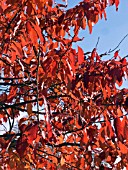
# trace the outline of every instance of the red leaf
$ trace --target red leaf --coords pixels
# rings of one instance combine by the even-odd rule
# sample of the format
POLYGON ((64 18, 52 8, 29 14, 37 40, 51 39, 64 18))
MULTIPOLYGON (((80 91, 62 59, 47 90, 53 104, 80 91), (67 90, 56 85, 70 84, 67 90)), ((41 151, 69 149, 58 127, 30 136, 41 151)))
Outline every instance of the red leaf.
POLYGON ((75 72, 75 67, 76 69, 75 64, 75 57, 76 53, 71 52, 69 55, 70 60, 70 64, 73 72, 75 72))
POLYGON ((107 127, 107 132, 108 136, 112 139, 114 136, 114 132, 111 124, 108 120, 106 121, 107 127))
POLYGON ((25 133, 27 136, 27 142, 30 144, 32 144, 33 140, 35 140, 37 136, 38 129, 38 125, 36 122, 35 125, 31 126, 25 133))
POLYGON ((88 21, 88 25, 90 34, 92 33, 92 23, 89 19, 88 21))
POLYGON ((124 103, 124 108, 127 112, 128 108, 128 97, 127 97, 124 103))
POLYGON ((118 6, 120 2, 118 1, 120 0, 115 0, 116 10, 118 10, 118 6))
POLYGON ((84 17, 81 22, 81 28, 84 29, 86 28, 86 18, 84 17))
POLYGON ((18 125, 19 127, 28 119, 24 117, 20 119, 18 125))
POLYGON ((27 30, 29 37, 34 45, 38 44, 37 43, 37 39, 38 40, 37 34, 35 30, 34 28, 33 30, 31 23, 29 22, 26 23, 27 30))
POLYGON ((7 122, 7 117, 5 115, 3 118, 4 123, 5 122, 7 122))
POLYGON ((127 154, 128 152, 128 147, 126 147, 123 143, 119 141, 119 147, 122 154, 127 154))
POLYGON ((36 26, 35 24, 31 23, 34 28, 34 30, 35 30, 37 34, 40 39, 41 43, 45 42, 44 41, 44 38, 42 34, 42 32, 40 27, 36 22, 36 26))
POLYGON ((79 113, 78 118, 78 122, 79 126, 82 126, 83 124, 82 119, 79 113))
POLYGON ((118 139, 122 141, 124 136, 124 128, 123 124, 120 119, 120 117, 119 119, 118 117, 114 119, 114 123, 115 131, 116 134, 118 139))
POLYGON ((84 62, 84 53, 81 47, 78 46, 78 63, 81 64, 84 62))
POLYGON ((76 36, 73 38, 73 42, 81 41, 85 38, 84 37, 82 38, 78 38, 80 37, 76 36))
POLYGON ((109 4, 112 5, 114 4, 114 0, 109 0, 109 4))
POLYGON ((98 54, 97 55, 96 48, 94 48, 91 54, 91 57, 94 61, 95 56, 96 58, 98 54))
POLYGON ((58 19, 58 24, 61 25, 64 19, 65 14, 63 13, 58 19))
POLYGON ((47 126, 48 137, 49 141, 51 139, 53 134, 52 133, 52 128, 50 123, 48 121, 47 126))
POLYGON ((16 59, 16 52, 12 50, 11 51, 11 62, 13 63, 16 59))
POLYGON ((26 136, 24 136, 20 137, 17 141, 16 150, 19 154, 20 157, 23 157, 28 146, 28 144, 26 136))
POLYGON ((83 134, 82 142, 86 144, 88 142, 88 138, 86 130, 85 131, 84 129, 83 134))
POLYGON ((105 101, 107 97, 107 93, 105 88, 102 89, 103 93, 103 97, 105 101))
POLYGON ((125 66, 127 65, 127 61, 126 58, 122 58, 121 61, 122 65, 125 66))
POLYGON ((1 94, 0 95, 0 103, 2 103, 6 101, 7 99, 7 94, 5 93, 1 94))
POLYGON ((128 140, 128 125, 127 120, 128 120, 126 116, 124 116, 122 121, 122 125, 124 129, 124 139, 128 140))
POLYGON ((17 91, 17 87, 15 87, 11 86, 10 88, 10 92, 8 96, 7 97, 8 102, 11 102, 13 99, 13 97, 14 99, 17 91))
POLYGON ((19 130, 22 132, 24 132, 27 126, 26 124, 22 124, 19 126, 19 130))
POLYGON ((116 51, 114 54, 114 55, 115 60, 118 56, 119 51, 116 51))

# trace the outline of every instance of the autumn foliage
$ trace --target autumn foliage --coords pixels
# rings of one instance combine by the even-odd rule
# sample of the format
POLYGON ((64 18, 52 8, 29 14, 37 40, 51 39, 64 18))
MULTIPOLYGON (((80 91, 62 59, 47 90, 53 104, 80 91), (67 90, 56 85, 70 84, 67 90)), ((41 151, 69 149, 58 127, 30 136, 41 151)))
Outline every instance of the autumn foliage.
POLYGON ((106 8, 114 4, 117 11, 118 10, 119 0, 83 0, 77 5, 70 9, 67 8, 68 2, 64 0, 59 4, 52 0, 0 0, 0 68, 1 72, 0 79, 0 124, 7 127, 6 131, 1 133, 0 138, 0 169, 3 170, 46 170, 70 170, 113 169, 120 170, 128 166, 128 120, 127 116, 128 108, 128 89, 122 88, 120 91, 118 87, 122 86, 124 80, 128 77, 127 57, 121 57, 119 53, 118 49, 101 54, 98 54, 97 48, 93 48, 92 52, 88 52, 79 46, 74 50, 73 44, 82 40, 79 36, 80 29, 89 29, 90 34, 92 31, 92 26, 97 23, 99 19, 106 18, 106 8), (102 57, 109 54, 111 59, 103 60, 102 57))

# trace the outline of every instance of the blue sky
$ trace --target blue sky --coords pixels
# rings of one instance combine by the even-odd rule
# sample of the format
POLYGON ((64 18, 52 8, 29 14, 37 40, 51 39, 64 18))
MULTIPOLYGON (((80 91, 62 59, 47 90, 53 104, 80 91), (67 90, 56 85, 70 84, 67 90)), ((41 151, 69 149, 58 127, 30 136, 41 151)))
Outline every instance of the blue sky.
MULTIPOLYGON (((93 27, 93 31, 91 35, 87 34, 89 33, 88 29, 85 30, 80 32, 80 35, 85 37, 85 38, 84 42, 80 43, 80 44, 83 48, 86 51, 91 50, 95 45, 97 41, 98 37, 100 37, 100 40, 98 45, 98 49, 99 53, 102 53, 109 50, 111 48, 115 48, 121 40, 127 33, 128 35, 128 2, 127 0, 123 0, 120 4, 118 12, 116 12, 115 7, 116 6, 112 6, 108 8, 107 7, 106 13, 107 11, 107 21, 103 20, 105 19, 99 20, 99 22, 93 27)), ((128 37, 127 37, 120 46, 120 54, 122 57, 128 54, 128 37)))
MULTIPOLYGON (((93 27, 93 31, 90 35, 87 27, 85 31, 81 30, 79 35, 81 36, 79 37, 85 37, 84 41, 78 43, 83 49, 85 51, 89 51, 93 49, 95 47, 98 37, 100 37, 100 40, 98 45, 98 49, 99 53, 103 53, 104 52, 109 51, 110 47, 112 49, 116 47, 123 37, 127 34, 128 34, 128 0, 122 0, 120 3, 119 7, 118 12, 116 11, 115 6, 112 6, 108 7, 106 11, 107 15, 107 21, 105 21, 104 17, 101 21, 100 19, 97 24, 93 27)), ((128 54, 128 37, 127 37, 120 46, 120 54, 122 57, 128 54)), ((78 0, 70 1, 68 0, 68 8, 73 7, 81 1, 82 0, 78 0)), ((59 0, 57 0, 58 3, 59 0)))
MULTIPOLYGON (((112 6, 108 7, 106 11, 107 15, 107 20, 103 19, 98 21, 98 23, 93 27, 93 31, 92 34, 89 34, 89 31, 87 27, 86 30, 81 30, 79 36, 80 37, 85 37, 83 41, 75 44, 74 47, 77 47, 77 45, 81 46, 85 52, 90 51, 94 48, 97 42, 99 36, 100 38, 97 49, 99 54, 109 51, 109 49, 114 49, 128 32, 128 0, 122 0, 120 3, 118 11, 117 12, 115 6, 112 6)), ((118 49, 120 49, 120 51, 119 53, 121 57, 128 55, 128 37, 126 37, 126 38, 121 44, 118 49)), ((68 8, 74 7, 77 4, 82 0, 68 0, 68 8)), ((128 88, 128 80, 124 82, 123 87, 124 88, 128 88)), ((60 4, 60 0, 56 0, 59 1, 60 4)), ((113 53, 111 56, 112 57, 113 53)))

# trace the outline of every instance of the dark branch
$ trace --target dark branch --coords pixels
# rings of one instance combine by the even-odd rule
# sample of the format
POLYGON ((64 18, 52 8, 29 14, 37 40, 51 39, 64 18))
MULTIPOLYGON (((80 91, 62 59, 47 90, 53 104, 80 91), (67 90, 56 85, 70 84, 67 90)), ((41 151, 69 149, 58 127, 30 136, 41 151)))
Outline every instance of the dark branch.
POLYGON ((113 52, 118 48, 128 35, 128 34, 126 34, 116 47, 113 49, 112 50, 110 49, 108 53, 112 53, 113 52))
POLYGON ((69 146, 79 146, 80 148, 80 143, 77 143, 73 142, 75 143, 65 142, 57 145, 54 145, 50 143, 47 143, 46 145, 54 147, 58 147, 69 146))

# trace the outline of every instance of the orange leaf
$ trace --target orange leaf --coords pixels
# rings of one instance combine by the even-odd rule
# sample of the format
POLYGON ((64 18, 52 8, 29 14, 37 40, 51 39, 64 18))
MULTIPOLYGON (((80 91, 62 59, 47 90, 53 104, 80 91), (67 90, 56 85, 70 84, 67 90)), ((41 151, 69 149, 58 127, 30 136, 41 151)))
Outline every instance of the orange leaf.
POLYGON ((92 33, 92 23, 89 19, 88 21, 88 25, 90 34, 92 33))
POLYGON ((88 140, 87 132, 84 130, 83 132, 83 136, 82 141, 86 144, 87 144, 88 140))
POLYGON ((107 97, 107 93, 105 88, 101 89, 103 90, 103 95, 104 101, 107 97))
POLYGON ((115 0, 116 10, 118 10, 118 6, 120 2, 118 1, 120 0, 115 0))
POLYGON ((81 47, 78 46, 78 63, 81 64, 84 62, 84 53, 81 47))
POLYGON ((82 170, 84 166, 85 168, 85 158, 83 156, 80 160, 80 167, 82 170))
POLYGON ((43 37, 41 29, 37 23, 36 24, 36 25, 32 23, 32 24, 34 28, 34 29, 38 35, 39 39, 40 37, 40 42, 43 43, 44 41, 44 37, 43 37))
POLYGON ((115 132, 118 138, 118 139, 122 141, 122 139, 124 136, 124 127, 120 119, 120 117, 119 119, 118 117, 114 119, 114 122, 115 132))
POLYGON ((123 114, 122 110, 119 108, 118 107, 117 112, 118 117, 122 116, 123 114))
POLYGON ((11 46, 15 51, 17 56, 18 55, 21 59, 23 55, 22 52, 22 48, 20 43, 16 43, 14 41, 11 45, 11 46))
POLYGON ((37 35, 36 31, 32 28, 32 26, 30 22, 28 22, 26 23, 27 31, 31 40, 34 46, 35 44, 36 46, 38 38, 37 35))
POLYGON ((78 38, 80 37, 76 36, 73 38, 73 42, 81 41, 85 38, 84 37, 82 38, 78 38))
POLYGON ((71 67, 73 72, 75 72, 75 58, 73 54, 74 53, 70 53, 70 57, 69 55, 71 62, 71 67))
POLYGON ((62 167, 65 163, 65 160, 63 156, 62 155, 60 163, 62 167))
POLYGON ((11 62, 13 63, 16 59, 16 52, 12 50, 11 51, 11 62))
POLYGON ((119 141, 119 147, 121 151, 122 154, 127 154, 128 153, 128 149, 123 143, 119 141))
POLYGON ((84 29, 86 28, 86 18, 84 17, 81 22, 81 28, 84 29))

